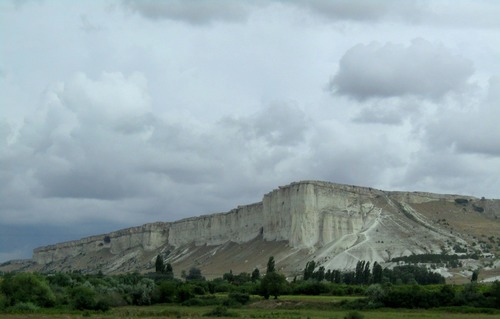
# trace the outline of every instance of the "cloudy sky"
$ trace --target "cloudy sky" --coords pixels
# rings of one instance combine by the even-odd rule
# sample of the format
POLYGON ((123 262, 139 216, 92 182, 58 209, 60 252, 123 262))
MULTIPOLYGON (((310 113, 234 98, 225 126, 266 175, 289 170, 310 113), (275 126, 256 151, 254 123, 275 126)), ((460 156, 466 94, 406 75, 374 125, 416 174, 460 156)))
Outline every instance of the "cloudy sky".
POLYGON ((30 257, 34 247, 157 221, 171 221, 190 216, 230 210, 236 206, 260 201, 263 194, 289 182, 310 179, 367 186, 388 190, 413 190, 500 198, 500 1, 402 1, 320 0, 298 1, 261 0, 163 1, 106 0, 98 1, 0 0, 0 261, 30 257))

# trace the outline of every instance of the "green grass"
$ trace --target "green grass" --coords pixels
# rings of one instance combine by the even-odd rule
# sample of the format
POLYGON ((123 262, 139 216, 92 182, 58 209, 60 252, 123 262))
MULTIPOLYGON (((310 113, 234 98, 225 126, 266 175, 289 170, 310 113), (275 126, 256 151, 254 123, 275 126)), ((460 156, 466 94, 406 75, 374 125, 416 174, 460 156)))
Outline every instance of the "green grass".
MULTIPOLYGON (((349 311, 327 306, 345 300, 351 300, 359 297, 313 296, 283 296, 276 300, 265 301, 256 297, 252 298, 252 304, 239 308, 231 308, 229 312, 238 314, 238 318, 263 319, 343 319, 349 311)), ((34 314, 0 314, 2 319, 33 319, 37 318, 58 319, 78 319, 89 318, 100 319, 123 318, 164 318, 183 319, 210 318, 203 315, 213 310, 216 306, 194 306, 190 307, 168 304, 163 305, 143 306, 130 306, 115 308, 106 313, 92 312, 87 313, 66 311, 62 309, 54 309, 34 314)), ((458 313, 448 310, 419 310, 397 309, 380 309, 367 311, 359 311, 365 319, 397 319, 401 318, 448 319, 489 319, 500 318, 500 311, 495 314, 458 313)))

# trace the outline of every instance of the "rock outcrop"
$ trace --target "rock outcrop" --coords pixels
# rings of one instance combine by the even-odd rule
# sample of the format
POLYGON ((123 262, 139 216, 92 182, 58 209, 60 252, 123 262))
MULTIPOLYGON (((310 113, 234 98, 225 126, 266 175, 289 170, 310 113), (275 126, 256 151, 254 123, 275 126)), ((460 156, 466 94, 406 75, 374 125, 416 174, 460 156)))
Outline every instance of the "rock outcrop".
POLYGON ((268 257, 274 255, 282 271, 291 274, 300 272, 307 261, 313 259, 327 268, 353 268, 358 260, 386 262, 394 257, 412 254, 451 252, 456 245, 469 248, 471 240, 436 223, 431 211, 435 207, 465 211, 463 203, 457 204, 456 199, 465 199, 472 213, 483 209, 482 216, 492 216, 493 232, 500 229, 494 217, 500 214, 496 209, 499 201, 484 201, 471 197, 425 193, 387 192, 370 188, 315 181, 303 181, 278 188, 265 195, 262 202, 239 207, 228 212, 184 219, 174 222, 159 222, 68 242, 38 248, 34 249, 33 260, 38 270, 77 270, 110 273, 135 270, 150 271, 154 266, 154 258, 161 253, 178 271, 195 265, 203 270, 206 275, 220 275, 230 269, 250 272, 255 267, 263 268, 268 257))

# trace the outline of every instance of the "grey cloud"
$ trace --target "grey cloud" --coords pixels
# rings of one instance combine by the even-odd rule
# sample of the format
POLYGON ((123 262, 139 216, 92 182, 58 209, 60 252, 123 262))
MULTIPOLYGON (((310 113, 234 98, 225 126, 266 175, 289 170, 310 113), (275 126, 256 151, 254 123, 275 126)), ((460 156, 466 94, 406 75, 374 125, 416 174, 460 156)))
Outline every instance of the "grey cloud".
POLYGON ((304 135, 308 127, 308 120, 306 115, 300 108, 282 103, 275 102, 259 112, 249 117, 237 118, 228 118, 224 121, 229 125, 234 124, 243 135, 248 139, 260 138, 266 141, 269 145, 278 146, 292 146, 304 141, 304 135))
POLYGON ((408 47, 400 45, 388 43, 382 46, 376 43, 372 43, 368 45, 359 44, 348 50, 340 60, 338 71, 329 84, 333 92, 359 100, 364 100, 375 97, 383 98, 399 96, 414 96, 424 98, 439 99, 450 92, 457 92, 467 87, 468 81, 474 70, 471 62, 459 56, 455 55, 443 46, 434 44, 422 39, 415 39, 408 47))
POLYGON ((307 1, 296 1, 295 4, 308 8, 314 12, 330 19, 339 20, 376 21, 388 16, 393 16, 396 18, 413 21, 417 20, 423 8, 421 2, 415 2, 391 0, 379 1, 347 0, 330 1, 328 0, 309 0, 307 1))
POLYGON ((500 185, 498 178, 500 171, 500 160, 497 158, 486 161, 476 155, 458 154, 447 148, 437 149, 431 149, 423 145, 420 151, 414 153, 405 170, 399 180, 394 180, 393 187, 412 191, 419 190, 424 190, 429 192, 462 194, 471 195, 481 197, 496 196, 495 191, 500 185), (477 165, 480 161, 483 165, 477 165))
POLYGON ((155 20, 162 19, 178 20, 197 25, 201 25, 210 23, 214 21, 240 21, 245 19, 249 13, 250 7, 255 4, 250 1, 235 1, 227 0, 205 1, 193 1, 171 0, 164 1, 148 0, 124 0, 123 3, 125 6, 147 18, 155 20))
MULTIPOLYGON (((309 123, 304 112, 295 106, 283 103, 274 103, 246 117, 229 118, 200 129, 195 122, 177 120, 173 123, 150 112, 147 85, 139 75, 129 76, 104 73, 99 78, 92 79, 80 73, 68 81, 49 87, 39 111, 27 120, 14 143, 7 145, 7 151, 0 158, 3 164, 0 170, 0 176, 6 175, 4 188, 0 191, 3 215, 16 209, 23 213, 10 214, 9 222, 30 219, 36 221, 43 217, 48 222, 67 208, 71 209, 66 222, 87 218, 99 211, 108 211, 110 220, 135 220, 140 212, 143 216, 158 216, 166 211, 176 215, 205 213, 198 207, 213 208, 228 200, 236 205, 256 200, 247 193, 230 196, 236 189, 253 189, 256 195, 258 189, 275 187, 276 179, 281 177, 283 183, 289 182, 284 176, 302 155, 293 151, 305 143, 309 123), (195 201, 190 197, 194 191, 208 194, 195 201), (217 187, 226 191, 213 192, 217 187), (23 203, 22 208, 14 203, 23 203), (31 210, 37 205, 36 212, 31 210), (8 170, 12 166, 16 169, 8 170)), ((3 142, 11 134, 7 126, 2 126, 3 142)))
POLYGON ((465 110, 457 107, 441 114, 426 127, 426 138, 430 146, 434 148, 445 148, 452 149, 459 153, 480 154, 497 157, 500 157, 500 132, 498 129, 498 121, 500 118, 500 77, 492 77, 489 82, 489 86, 487 96, 482 100, 476 101, 474 107, 465 110))
POLYGON ((236 1, 225 0, 205 1, 193 1, 169 0, 165 1, 145 0, 123 0, 122 2, 125 7, 137 12, 146 18, 154 20, 167 19, 181 21, 197 25, 207 24, 216 21, 236 22, 244 20, 259 7, 270 6, 277 4, 293 7, 294 6, 301 10, 307 10, 330 21, 355 21, 373 23, 392 21, 407 24, 427 24, 439 26, 464 26, 484 28, 498 27, 500 24, 497 18, 500 12, 499 8, 494 1, 461 1, 451 4, 447 1, 430 1, 426 0, 410 1, 387 0, 383 1, 341 0, 332 1, 328 0, 285 1, 281 0, 262 1, 258 0, 250 1, 246 0, 236 1))
MULTIPOLYGON (((347 20, 374 23, 392 21, 405 24, 424 25, 469 27, 486 28, 494 28, 500 26, 499 18, 500 10, 495 0, 471 1, 458 1, 451 3, 447 1, 426 0, 408 1, 389 0, 379 1, 347 0, 339 0, 335 1, 323 0, 308 0, 304 1, 292 1, 297 6, 308 9, 315 13, 332 21, 338 21, 347 20)), ((280 1, 289 5, 291 1, 280 1)))

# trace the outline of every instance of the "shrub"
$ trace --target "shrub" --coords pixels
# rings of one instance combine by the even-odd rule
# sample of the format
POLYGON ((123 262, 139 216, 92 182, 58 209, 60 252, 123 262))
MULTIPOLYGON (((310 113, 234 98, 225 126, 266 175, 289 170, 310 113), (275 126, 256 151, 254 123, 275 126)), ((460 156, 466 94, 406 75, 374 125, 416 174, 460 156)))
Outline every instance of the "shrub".
POLYGON ((213 317, 237 317, 240 315, 237 313, 228 311, 227 307, 223 306, 218 306, 211 311, 205 314, 204 315, 204 316, 213 317))
POLYGON ((327 284, 313 280, 307 280, 309 281, 304 281, 299 283, 293 287, 293 294, 312 295, 318 295, 328 293, 330 289, 329 288, 327 284))
POLYGON ((17 313, 34 313, 38 311, 39 309, 39 307, 34 304, 30 302, 19 302, 14 306, 9 308, 10 312, 17 313))
POLYGON ((7 301, 6 306, 12 306, 20 302, 30 302, 41 307, 51 307, 55 305, 56 298, 54 294, 45 280, 45 279, 37 275, 30 273, 21 273, 14 275, 8 275, 4 276, 3 280, 0 284, 0 291, 4 293, 7 301))
POLYGON ((219 305, 222 301, 215 296, 202 296, 200 297, 195 297, 187 300, 182 303, 183 306, 204 306, 219 305))
POLYGON ((96 304, 95 296, 96 296, 95 292, 92 288, 85 286, 81 285, 72 289, 70 293, 72 305, 74 309, 81 310, 91 310, 95 308, 96 304))
POLYGON ((182 303, 186 301, 195 297, 195 296, 192 291, 192 287, 189 285, 183 285, 179 287, 178 288, 176 293, 177 301, 177 302, 182 303))
POLYGON ((2 293, 0 293, 0 311, 4 310, 7 306, 7 301, 6 296, 2 293))
POLYGON ((159 302, 168 303, 174 302, 176 291, 177 284, 175 282, 171 281, 162 281, 156 288, 154 294, 155 298, 155 302, 159 302))
POLYGON ((362 319, 365 317, 360 312, 356 311, 351 311, 347 313, 347 315, 343 318, 346 319, 362 319))
POLYGON ((102 298, 98 300, 97 301, 94 307, 94 310, 105 312, 109 310, 110 310, 111 306, 109 300, 106 298, 102 298))
POLYGON ((250 295, 247 293, 233 292, 228 295, 228 299, 236 302, 242 305, 243 305, 247 304, 250 300, 250 295))

